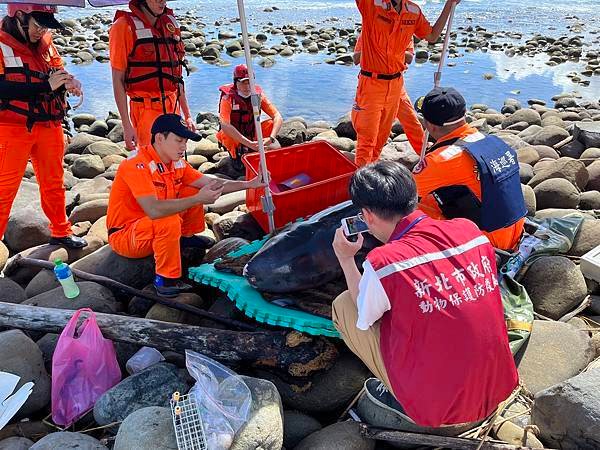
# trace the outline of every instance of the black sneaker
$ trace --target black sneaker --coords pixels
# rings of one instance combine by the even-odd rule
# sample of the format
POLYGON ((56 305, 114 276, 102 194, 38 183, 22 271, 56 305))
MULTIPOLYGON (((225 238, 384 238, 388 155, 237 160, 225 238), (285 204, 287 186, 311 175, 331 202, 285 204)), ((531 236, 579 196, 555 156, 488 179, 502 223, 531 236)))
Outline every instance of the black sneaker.
POLYGON ((392 412, 406 417, 403 408, 393 395, 379 379, 375 378, 370 378, 365 381, 364 386, 366 394, 372 402, 385 409, 392 412))
POLYGON ((74 249, 84 248, 88 245, 87 241, 83 238, 72 235, 64 237, 51 237, 48 244, 55 245, 59 245, 74 249))
POLYGON ((192 286, 179 280, 168 279, 157 275, 155 278, 154 285, 157 295, 164 297, 171 298, 176 297, 180 294, 191 290, 192 286))

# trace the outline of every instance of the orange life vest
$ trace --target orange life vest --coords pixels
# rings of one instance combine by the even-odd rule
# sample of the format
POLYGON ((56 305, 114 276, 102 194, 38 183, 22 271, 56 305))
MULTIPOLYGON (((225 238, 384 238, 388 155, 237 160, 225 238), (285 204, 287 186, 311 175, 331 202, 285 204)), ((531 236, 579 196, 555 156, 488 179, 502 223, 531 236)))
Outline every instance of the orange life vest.
MULTIPOLYGON (((2 79, 8 81, 26 83, 38 83, 47 81, 52 72, 63 68, 62 60, 52 42, 51 34, 47 33, 43 36, 40 43, 34 47, 21 42, 6 32, 0 30, 0 51, 4 67, 2 79)), ((37 96, 28 100, 18 100, 0 99, 0 123, 25 124, 30 130, 35 122, 61 122, 65 117, 67 106, 62 90, 54 92, 37 96)))
POLYGON ((144 14, 135 3, 130 2, 129 7, 132 12, 122 11, 117 11, 114 21, 121 17, 125 17, 134 33, 134 46, 128 58, 128 63, 125 78, 126 92, 134 91, 157 92, 163 98, 169 93, 177 92, 183 83, 182 70, 185 65, 185 48, 181 40, 181 31, 171 9, 166 8, 164 13, 159 16, 154 26, 149 24, 144 14))
MULTIPOLYGON (((253 141, 256 139, 256 130, 252 108, 251 97, 243 98, 238 92, 234 84, 228 84, 220 87, 221 96, 220 99, 227 95, 232 101, 232 107, 230 119, 230 124, 235 128, 245 137, 253 141)), ((262 95, 262 90, 257 84, 255 87, 258 95, 262 95)))

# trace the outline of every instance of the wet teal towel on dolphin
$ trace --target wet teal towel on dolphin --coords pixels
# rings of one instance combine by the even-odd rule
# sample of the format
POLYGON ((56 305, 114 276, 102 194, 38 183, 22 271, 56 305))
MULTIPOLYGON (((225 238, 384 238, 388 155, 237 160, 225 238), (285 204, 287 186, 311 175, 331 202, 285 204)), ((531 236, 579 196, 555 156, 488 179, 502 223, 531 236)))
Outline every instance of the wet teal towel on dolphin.
MULTIPOLYGON (((217 288, 227 294, 228 298, 234 302, 237 308, 244 312, 247 316, 252 318, 259 322, 281 327, 290 328, 313 335, 321 335, 329 337, 340 337, 331 320, 305 312, 278 306, 265 300, 262 295, 251 286, 244 277, 219 271, 214 268, 214 264, 205 264, 198 267, 189 269, 189 277, 199 283, 217 288)), ((242 256, 249 253, 253 253, 260 249, 267 239, 255 241, 228 255, 229 256, 242 256)))

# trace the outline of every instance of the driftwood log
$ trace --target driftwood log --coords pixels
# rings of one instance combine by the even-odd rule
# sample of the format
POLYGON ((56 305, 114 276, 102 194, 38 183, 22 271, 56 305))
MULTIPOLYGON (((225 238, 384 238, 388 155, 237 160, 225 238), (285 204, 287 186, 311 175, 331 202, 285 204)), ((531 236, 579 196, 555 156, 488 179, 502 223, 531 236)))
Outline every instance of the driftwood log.
MULTIPOLYGON (((254 331, 258 328, 246 323, 226 318, 191 305, 180 303, 175 300, 159 296, 150 292, 140 290, 101 275, 92 274, 76 269, 71 268, 73 274, 78 278, 83 280, 95 282, 113 290, 148 299, 160 304, 221 323, 227 326, 247 331, 254 331)), ((35 267, 43 269, 53 270, 54 264, 48 261, 40 260, 16 255, 11 263, 18 267, 35 267)))
MULTIPOLYGON (((95 313, 98 324, 105 338, 117 341, 179 352, 183 352, 187 349, 195 351, 227 364, 245 364, 258 367, 275 369, 293 377, 309 377, 320 371, 330 369, 337 358, 337 351, 334 345, 324 338, 310 336, 294 331, 269 331, 243 332, 206 328, 110 314, 95 313)), ((60 334, 74 313, 70 310, 38 307, 0 302, 0 326, 20 329, 60 334)))
POLYGON ((493 441, 489 440, 482 443, 481 440, 476 439, 452 437, 417 433, 413 433, 375 428, 361 423, 361 434, 367 438, 386 441, 401 444, 407 444, 436 447, 451 449, 496 450, 535 450, 531 447, 516 446, 499 441, 493 441))

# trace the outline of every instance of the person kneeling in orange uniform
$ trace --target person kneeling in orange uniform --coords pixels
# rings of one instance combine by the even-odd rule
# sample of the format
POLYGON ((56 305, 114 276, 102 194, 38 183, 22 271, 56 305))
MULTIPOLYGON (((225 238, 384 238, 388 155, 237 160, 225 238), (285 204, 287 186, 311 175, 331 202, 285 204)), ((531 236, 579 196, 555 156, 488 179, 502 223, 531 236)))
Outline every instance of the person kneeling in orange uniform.
POLYGON ((474 222, 486 235, 494 247, 511 252, 517 247, 523 232, 524 218, 527 212, 520 182, 518 161, 515 150, 498 137, 491 135, 486 136, 465 122, 466 101, 454 88, 435 88, 417 102, 425 120, 425 127, 436 142, 427 150, 424 158, 413 170, 420 200, 419 209, 435 219, 467 218, 474 222))
MULTIPOLYGON (((258 147, 255 122, 253 114, 248 70, 246 65, 240 64, 234 70, 234 82, 220 87, 221 95, 219 109, 221 129, 217 134, 217 139, 229 152, 237 170, 243 170, 241 158, 245 153, 257 151, 258 147)), ((282 125, 283 120, 281 115, 277 109, 267 98, 260 87, 256 85, 257 94, 261 97, 261 111, 267 114, 271 118, 261 122, 261 126, 264 146, 267 150, 280 148, 280 144, 275 138, 282 125)))
POLYGON ((201 136, 189 130, 181 116, 174 114, 166 114, 158 117, 151 128, 151 144, 132 154, 118 169, 110 194, 107 221, 110 247, 119 255, 131 258, 142 258, 154 254, 156 275, 154 283, 157 293, 162 296, 173 297, 189 289, 189 285, 180 280, 182 273, 180 247, 207 247, 207 239, 194 235, 203 231, 205 227, 203 204, 213 204, 222 194, 262 186, 259 176, 249 181, 238 181, 224 180, 201 173, 191 167, 183 158, 188 139, 199 141, 201 136))

